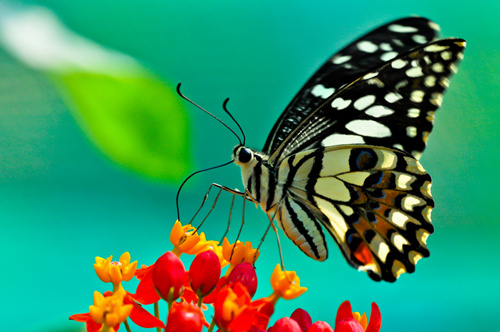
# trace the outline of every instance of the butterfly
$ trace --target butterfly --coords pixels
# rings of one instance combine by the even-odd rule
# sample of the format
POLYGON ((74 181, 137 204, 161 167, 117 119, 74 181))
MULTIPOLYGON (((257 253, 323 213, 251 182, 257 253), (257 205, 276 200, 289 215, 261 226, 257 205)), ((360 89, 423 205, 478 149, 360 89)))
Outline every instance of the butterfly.
POLYGON ((418 160, 425 148, 428 136, 433 127, 434 113, 441 104, 443 92, 449 85, 449 80, 463 56, 465 41, 457 38, 437 39, 439 25, 425 18, 412 17, 393 21, 374 30, 356 40, 332 56, 306 83, 283 112, 272 129, 261 152, 240 144, 233 149, 232 159, 241 169, 246 196, 260 206, 270 219, 276 221, 289 239, 308 256, 319 261, 325 260, 328 255, 325 231, 332 236, 348 263, 358 270, 366 271, 373 280, 395 281, 401 274, 414 272, 417 261, 429 255, 426 240, 434 230, 430 217, 434 204, 431 194, 431 179, 418 160))

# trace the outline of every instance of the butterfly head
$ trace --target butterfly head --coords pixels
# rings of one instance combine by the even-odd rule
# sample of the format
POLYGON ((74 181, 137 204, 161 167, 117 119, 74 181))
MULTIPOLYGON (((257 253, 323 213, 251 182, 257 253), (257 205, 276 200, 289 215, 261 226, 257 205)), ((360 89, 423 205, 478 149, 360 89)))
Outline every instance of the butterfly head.
POLYGON ((242 166, 250 163, 254 158, 254 154, 252 150, 242 145, 237 145, 233 150, 233 157, 232 155, 233 160, 237 165, 242 166))

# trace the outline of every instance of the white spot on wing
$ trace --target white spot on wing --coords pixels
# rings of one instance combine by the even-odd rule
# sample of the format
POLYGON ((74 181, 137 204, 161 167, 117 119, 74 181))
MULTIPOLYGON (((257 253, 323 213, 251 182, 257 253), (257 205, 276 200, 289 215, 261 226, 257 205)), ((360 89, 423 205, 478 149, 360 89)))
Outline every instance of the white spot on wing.
POLYGON ((361 144, 365 143, 365 142, 361 136, 355 135, 333 134, 329 136, 322 140, 321 145, 324 146, 333 146, 337 145, 354 144, 361 144))
POLYGON ((367 53, 372 53, 376 51, 377 51, 378 47, 377 45, 369 41, 361 41, 357 43, 357 46, 359 50, 367 53))
POLYGON ((381 57, 380 57, 382 61, 387 61, 391 60, 397 56, 399 54, 396 52, 390 51, 392 52, 387 52, 381 55, 381 57))
POLYGON ((332 107, 339 110, 342 110, 346 108, 350 105, 352 101, 350 100, 345 100, 339 97, 334 99, 331 104, 332 107))
POLYGON ((384 125, 378 122, 371 120, 355 120, 350 122, 346 126, 346 128, 355 133, 363 136, 374 137, 380 137, 378 138, 386 137, 390 137, 391 133, 390 129, 384 125))
POLYGON ((406 75, 414 78, 419 77, 424 75, 421 67, 412 67, 406 71, 406 75))
POLYGON ((394 110, 388 108, 382 105, 376 105, 369 108, 369 109, 365 111, 366 114, 377 118, 386 116, 394 113, 394 110))
POLYGON ((317 97, 321 97, 322 99, 326 99, 332 95, 335 91, 335 89, 333 88, 324 88, 326 87, 321 84, 318 84, 311 90, 311 94, 317 97))
POLYGON ((354 104, 353 104, 356 109, 361 111, 365 109, 374 103, 375 99, 375 96, 373 95, 368 95, 364 96, 355 101, 354 104))
POLYGON ((409 110, 408 108, 408 112, 407 116, 411 118, 417 118, 420 114, 420 110, 416 108, 410 108, 409 110))
POLYGON ((380 47, 383 51, 392 51, 392 48, 390 44, 388 43, 382 43, 381 42, 380 47))
POLYGON ((394 102, 398 101, 403 98, 399 93, 390 92, 384 97, 386 101, 390 103, 394 103, 394 102))
POLYGON ((426 40, 425 36, 419 35, 413 35, 412 38, 415 42, 419 44, 423 44, 427 43, 427 38, 426 40))
POLYGON ((396 226, 401 228, 406 229, 406 223, 409 221, 408 216, 397 210, 391 210, 391 212, 389 214, 388 220, 396 226))
POLYGON ((397 249, 401 252, 403 252, 403 245, 409 245, 409 242, 401 235, 397 233, 394 233, 393 237, 392 235, 391 241, 397 249))
POLYGON ((397 24, 392 24, 388 26, 388 29, 391 31, 401 33, 406 33, 417 32, 418 30, 417 28, 408 26, 404 26, 397 24))
POLYGON ((340 64, 344 63, 348 61, 352 58, 351 55, 336 55, 332 60, 333 63, 336 64, 340 64))
POLYGON ((423 91, 419 90, 416 90, 412 92, 410 98, 411 101, 417 103, 421 103, 425 94, 423 91))
POLYGON ((401 206, 407 211, 413 211, 414 207, 417 206, 424 205, 425 203, 425 201, 417 196, 409 195, 403 198, 401 202, 401 206))
POLYGON ((406 132, 407 136, 412 138, 416 136, 417 134, 417 128, 413 126, 409 126, 406 128, 406 132))
POLYGON ((406 66, 407 65, 407 61, 400 59, 395 59, 391 64, 392 68, 396 69, 400 69, 406 66))

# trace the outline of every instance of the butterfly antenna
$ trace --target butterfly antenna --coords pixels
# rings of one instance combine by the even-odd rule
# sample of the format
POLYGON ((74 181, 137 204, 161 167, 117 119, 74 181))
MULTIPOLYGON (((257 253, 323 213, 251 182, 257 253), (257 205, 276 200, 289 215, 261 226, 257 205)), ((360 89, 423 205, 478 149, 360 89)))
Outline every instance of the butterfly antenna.
POLYGON ((243 138, 243 142, 242 145, 245 145, 246 139, 244 132, 242 129, 242 127, 240 125, 233 116, 227 109, 227 107, 226 107, 229 100, 229 98, 227 98, 223 103, 223 108, 224 110, 230 117, 235 123, 238 127, 241 133, 243 138))
MULTIPOLYGON (((230 164, 234 161, 232 160, 223 164, 204 169, 200 170, 197 171, 188 176, 182 183, 179 188, 177 192, 176 199, 177 218, 180 222, 180 218, 179 199, 180 193, 185 183, 192 177, 197 174, 202 172, 211 170, 225 166, 230 164)), ((208 191, 207 194, 208 196, 208 191)))
MULTIPOLYGON (((199 105, 181 93, 180 88, 182 83, 178 83, 177 88, 177 92, 179 96, 193 105, 201 110, 215 119, 223 125, 236 136, 238 140, 240 145, 243 145, 241 138, 226 124, 216 116, 199 105)), ((226 104, 228 99, 227 98, 225 102, 226 104)), ((233 120, 234 122, 234 118, 230 115, 233 120)), ((239 128, 239 123, 238 126, 239 128)))

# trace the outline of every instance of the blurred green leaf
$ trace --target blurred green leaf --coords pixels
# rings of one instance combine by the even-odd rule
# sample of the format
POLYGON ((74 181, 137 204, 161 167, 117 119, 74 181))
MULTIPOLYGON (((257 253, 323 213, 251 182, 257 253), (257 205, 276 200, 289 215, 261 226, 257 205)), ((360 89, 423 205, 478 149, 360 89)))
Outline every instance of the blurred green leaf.
POLYGON ((180 104, 179 98, 173 91, 160 81, 144 73, 135 75, 123 76, 86 72, 75 72, 73 73, 56 74, 55 79, 62 83, 61 87, 66 93, 82 126, 88 135, 105 154, 118 163, 130 169, 156 179, 167 180, 178 180, 184 176, 191 165, 190 136, 189 122, 185 108, 180 104))

